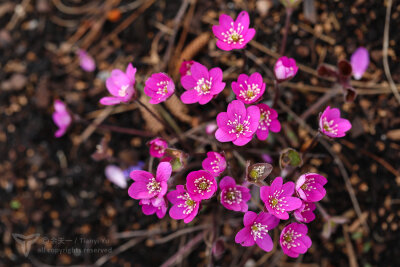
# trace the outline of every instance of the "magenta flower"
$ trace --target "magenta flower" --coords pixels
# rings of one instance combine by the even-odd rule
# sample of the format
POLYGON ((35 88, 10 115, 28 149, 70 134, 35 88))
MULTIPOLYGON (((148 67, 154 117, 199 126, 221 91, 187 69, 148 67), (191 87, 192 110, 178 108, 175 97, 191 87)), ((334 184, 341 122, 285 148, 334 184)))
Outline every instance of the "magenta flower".
MULTIPOLYGON (((129 196, 134 199, 141 200, 150 200, 152 205, 158 207, 162 204, 163 198, 167 191, 168 187, 167 182, 170 177, 172 172, 172 168, 170 163, 166 162, 162 162, 157 166, 156 178, 152 174, 148 172, 140 170, 131 171, 130 176, 135 182, 129 187, 128 192, 129 196)), ((149 202, 144 203, 148 204, 149 202)))
POLYGON ((216 139, 221 142, 227 142, 232 141, 234 145, 242 146, 248 143, 252 138, 257 129, 259 124, 260 114, 260 109, 256 106, 251 106, 246 109, 244 103, 238 100, 234 100, 228 105, 227 112, 222 112, 218 114, 217 118, 217 122, 218 128, 215 134, 216 139))
POLYGON ((265 206, 269 212, 278 218, 286 221, 289 217, 288 211, 296 210, 302 205, 302 201, 298 198, 292 196, 294 192, 295 184, 292 182, 288 182, 283 185, 283 177, 276 177, 270 186, 264 186, 260 188, 260 197, 265 204, 265 206))
POLYGON ((243 220, 244 226, 245 227, 236 234, 235 238, 235 242, 239 243, 243 246, 247 247, 252 246, 256 243, 261 249, 267 252, 271 251, 273 247, 273 243, 271 238, 268 233, 268 231, 276 227, 279 223, 279 219, 272 215, 268 213, 264 212, 259 213, 258 216, 255 212, 249 211, 245 213, 243 220))
POLYGON ((223 206, 227 209, 237 211, 245 212, 249 209, 247 203, 251 198, 250 190, 243 186, 237 185, 235 181, 232 177, 226 176, 220 181, 219 186, 221 191, 220 196, 220 201, 223 206))
POLYGON ((88 72, 92 72, 96 69, 96 65, 94 60, 87 52, 83 50, 79 50, 78 54, 80 61, 80 66, 83 70, 88 72))
POLYGON ((158 204, 158 206, 155 206, 153 205, 151 200, 145 199, 140 200, 139 205, 143 206, 142 207, 142 211, 145 215, 149 215, 156 214, 159 219, 163 218, 165 215, 168 207, 167 204, 165 197, 163 197, 158 204))
POLYGON ((134 86, 135 82, 135 78, 136 68, 133 68, 132 64, 129 64, 125 72, 125 73, 119 69, 115 69, 111 72, 111 76, 106 80, 106 86, 108 90, 112 97, 103 97, 100 101, 101 104, 106 105, 114 105, 122 103, 126 103, 131 100, 132 97, 135 93, 134 86))
POLYGON ((231 87, 236 96, 236 98, 246 104, 251 104, 255 102, 260 99, 263 94, 264 94, 266 85, 263 81, 261 74, 257 72, 249 76, 245 74, 240 74, 238 78, 237 82, 232 82, 231 87))
POLYGON ((260 110, 260 117, 259 124, 258 128, 256 132, 257 138, 260 140, 266 140, 269 134, 269 131, 275 132, 279 132, 281 129, 281 125, 278 119, 278 113, 267 105, 263 103, 257 104, 257 106, 260 110))
POLYGON ((202 162, 202 166, 204 170, 208 171, 216 177, 218 176, 225 170, 226 166, 226 161, 224 156, 219 153, 215 152, 208 152, 207 154, 207 158, 202 162))
POLYGON ((216 45, 219 48, 226 51, 229 51, 233 49, 241 49, 245 47, 247 43, 251 41, 255 35, 256 31, 252 28, 249 28, 250 21, 248 13, 246 11, 242 11, 234 22, 230 16, 223 14, 219 17, 219 25, 214 25, 212 28, 213 32, 217 39, 216 45))
POLYGON ((285 254, 291 257, 296 258, 301 254, 307 253, 308 248, 310 248, 312 243, 311 239, 307 235, 308 230, 306 225, 297 223, 291 223, 284 228, 281 233, 280 238, 280 244, 285 254))
POLYGON ((144 93, 151 98, 149 102, 149 103, 154 104, 158 104, 165 101, 166 100, 173 94, 175 90, 175 86, 173 81, 167 74, 163 73, 155 73, 145 82, 144 93))
POLYGON ((113 183, 119 187, 124 189, 125 188, 127 187, 127 180, 123 170, 117 166, 115 165, 108 165, 105 169, 105 174, 108 180, 113 183))
POLYGON ((183 219, 185 223, 191 222, 197 214, 200 206, 200 201, 193 200, 189 193, 185 190, 183 185, 177 185, 175 190, 172 191, 167 194, 168 199, 173 205, 169 211, 169 214, 173 219, 178 220, 183 219))
POLYGON ((327 179, 321 175, 314 173, 308 173, 300 176, 296 182, 296 190, 299 197, 305 201, 310 202, 315 202, 319 201, 325 196, 326 192, 326 191, 323 186, 327 183, 327 179))
POLYGON ((312 202, 307 202, 303 201, 302 206, 298 209, 294 211, 294 215, 295 217, 299 222, 308 223, 314 220, 315 218, 315 214, 312 212, 316 209, 316 205, 312 202))
POLYGON ((216 131, 218 127, 216 123, 214 122, 207 124, 205 130, 208 135, 213 135, 215 131, 216 131))
POLYGON ((293 78, 296 74, 298 70, 298 68, 296 64, 296 62, 293 58, 289 58, 285 56, 279 58, 275 64, 274 69, 275 76, 278 82, 282 82, 293 78))
POLYGON ((168 147, 168 144, 164 139, 160 138, 155 138, 149 142, 150 148, 150 155, 153 157, 160 158, 164 156, 165 155, 165 151, 168 147))
POLYGON ((345 136, 347 131, 351 129, 352 126, 350 122, 346 119, 341 118, 340 115, 340 110, 336 108, 332 108, 332 110, 329 105, 324 111, 320 117, 319 122, 320 131, 329 137, 333 138, 337 138, 345 136))
POLYGON ((213 175, 209 172, 202 170, 197 171, 193 171, 189 173, 186 179, 186 187, 188 192, 193 200, 198 201, 211 198, 218 188, 217 183, 213 175))
POLYGON ((52 115, 53 120, 56 125, 57 125, 59 129, 55 132, 55 137, 58 138, 64 135, 72 121, 72 118, 68 111, 66 106, 63 102, 59 100, 55 100, 54 105, 54 110, 55 110, 52 115))
POLYGON ((196 62, 192 60, 190 61, 183 61, 181 64, 181 66, 179 70, 181 76, 191 75, 191 70, 190 72, 191 66, 196 62))
POLYGON ((203 105, 209 102, 213 97, 217 95, 225 88, 225 84, 222 80, 223 76, 222 70, 219 68, 214 68, 209 71, 205 66, 199 63, 194 62, 190 69, 191 75, 188 75, 181 77, 181 83, 185 90, 188 90, 182 94, 181 97, 182 102, 186 104, 190 104, 198 102, 199 104, 203 105))
POLYGON ((369 54, 367 49, 363 47, 360 47, 352 54, 351 59, 351 64, 354 78, 357 80, 361 79, 363 75, 367 69, 369 64, 369 54))

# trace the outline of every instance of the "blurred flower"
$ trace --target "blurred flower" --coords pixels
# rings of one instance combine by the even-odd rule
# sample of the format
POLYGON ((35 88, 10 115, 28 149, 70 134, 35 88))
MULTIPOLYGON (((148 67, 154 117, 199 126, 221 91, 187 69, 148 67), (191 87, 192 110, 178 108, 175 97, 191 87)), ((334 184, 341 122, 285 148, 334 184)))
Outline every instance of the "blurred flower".
POLYGON ((250 190, 243 186, 237 185, 235 181, 232 177, 226 176, 220 181, 219 186, 221 191, 220 196, 220 201, 223 206, 227 209, 237 211, 245 212, 249 209, 247 203, 251 198, 250 190))
POLYGON ((297 223, 291 223, 284 228, 281 233, 280 238, 280 244, 284 253, 290 257, 297 258, 299 254, 303 254, 307 252, 308 248, 310 248, 312 243, 311 239, 307 235, 308 229, 306 225, 297 223))
POLYGON ((257 72, 249 76, 245 74, 240 74, 238 78, 237 82, 232 82, 231 87, 236 96, 236 98, 246 104, 251 104, 257 101, 261 98, 265 91, 266 85, 263 81, 261 74, 257 72))
POLYGON ((367 69, 369 64, 369 54, 367 49, 363 47, 360 47, 352 54, 351 59, 351 64, 354 78, 357 80, 361 79, 364 73, 367 69))
POLYGON ((282 82, 293 78, 296 74, 298 70, 298 68, 296 64, 296 62, 293 58, 289 58, 285 56, 279 58, 275 64, 274 69, 275 76, 278 82, 282 82))
POLYGON ((301 199, 302 199, 309 202, 317 202, 319 201, 325 196, 326 192, 325 188, 323 186, 327 183, 327 179, 321 175, 314 173, 308 173, 300 176, 296 182, 296 189, 297 193, 301 199))
POLYGON ((226 161, 224 156, 219 153, 215 152, 208 152, 207 154, 207 158, 202 162, 202 166, 204 170, 208 171, 216 177, 220 175, 225 170, 226 166, 226 161))
POLYGON ((216 123, 214 122, 207 124, 205 130, 208 135, 210 135, 214 134, 214 133, 218 127, 216 123))
POLYGON ((117 166, 113 165, 108 165, 105 169, 105 174, 108 180, 115 184, 119 187, 124 189, 125 187, 126 189, 127 185, 126 177, 123 172, 122 169, 117 166))
POLYGON ((226 248, 225 243, 223 239, 224 238, 218 238, 214 243, 212 247, 212 252, 213 256, 217 259, 220 259, 224 252, 225 252, 226 248))
POLYGON ((164 139, 160 138, 155 138, 149 142, 150 147, 150 151, 149 152, 152 157, 160 158, 164 156, 165 155, 165 151, 168 147, 168 144, 164 139))
POLYGON ((281 129, 281 125, 278 119, 278 113, 267 105, 263 103, 257 104, 257 106, 260 110, 260 119, 258 128, 256 132, 257 138, 260 140, 266 140, 269 134, 269 131, 275 132, 279 132, 281 129))
POLYGON ((191 75, 188 75, 181 77, 181 83, 186 91, 181 95, 182 102, 186 104, 190 104, 198 102, 199 104, 203 105, 209 102, 213 97, 217 95, 225 88, 225 84, 222 80, 223 76, 221 68, 214 68, 209 71, 205 66, 199 63, 194 62, 190 69, 191 75))
POLYGON ((136 165, 128 167, 127 169, 123 170, 124 175, 125 177, 129 177, 131 172, 135 170, 143 170, 144 166, 145 166, 145 162, 141 161, 138 161, 136 165))
POLYGON ((208 172, 203 170, 193 171, 189 173, 186 179, 186 187, 188 192, 193 200, 198 201, 211 198, 218 188, 217 183, 215 179, 212 174, 208 172))
POLYGON ((294 215, 297 221, 304 223, 308 223, 314 220, 315 218, 315 214, 312 212, 316 209, 316 205, 312 202, 307 202, 303 201, 302 206, 298 209, 294 211, 294 215))
POLYGON ((247 247, 252 246, 256 243, 261 249, 267 252, 271 251, 273 247, 273 243, 271 238, 268 233, 268 231, 276 227, 279 223, 279 219, 272 215, 268 213, 264 212, 259 213, 258 216, 255 212, 249 211, 245 213, 243 220, 244 226, 245 227, 236 234, 235 238, 235 242, 239 243, 243 246, 247 247))
POLYGON ((151 200, 145 199, 140 200, 139 205, 143 206, 142 207, 142 212, 146 215, 151 215, 155 213, 159 219, 163 218, 165 216, 168 206, 165 197, 163 197, 158 206, 155 206, 153 205, 151 200))
POLYGON ((191 66, 196 62, 192 60, 190 61, 183 61, 181 64, 181 66, 179 70, 181 76, 191 75, 191 70, 190 72, 191 66))
POLYGON ((103 97, 100 101, 101 104, 106 105, 114 105, 122 103, 120 102, 126 103, 130 101, 135 92, 134 88, 136 68, 133 68, 132 64, 130 63, 127 68, 125 72, 118 69, 114 69, 111 73, 111 75, 106 81, 106 86, 108 90, 112 97, 103 97))
POLYGON ((92 72, 96 69, 96 65, 94 60, 87 52, 83 50, 79 50, 78 54, 79 56, 80 61, 80 65, 83 70, 88 72, 92 72))
POLYGON ((268 163, 272 164, 273 162, 273 158, 268 154, 265 153, 261 155, 262 160, 263 160, 267 163, 268 163))
POLYGON ((169 214, 173 219, 178 220, 183 219, 184 223, 188 223, 192 221, 197 214, 200 206, 200 201, 194 201, 189 194, 185 189, 183 185, 177 185, 175 190, 169 192, 167 196, 168 199, 173 205, 169 211, 169 214))
POLYGON ((288 211, 296 210, 302 205, 302 201, 298 198, 292 197, 294 190, 295 184, 292 182, 288 182, 284 184, 282 177, 276 177, 270 186, 264 186, 260 188, 260 197, 268 211, 270 213, 280 219, 285 220, 289 219, 288 211))
POLYGON ((162 204, 164 195, 166 194, 168 187, 167 182, 170 177, 172 172, 172 168, 169 162, 162 162, 157 166, 156 178, 152 174, 148 172, 140 170, 131 171, 130 176, 135 182, 129 187, 128 192, 129 196, 134 199, 141 200, 149 200, 153 206, 158 207, 162 204))
POLYGON ((234 145, 242 146, 248 143, 252 138, 258 127, 260 116, 260 109, 256 106, 251 106, 246 109, 244 103, 238 100, 234 100, 228 105, 227 112, 222 112, 218 114, 217 118, 217 122, 218 128, 215 134, 216 139, 221 142, 227 142, 232 141, 234 145))
POLYGON ((66 106, 63 102, 59 100, 55 100, 54 105, 54 110, 55 110, 52 115, 53 120, 56 125, 60 128, 56 131, 55 136, 57 138, 63 136, 68 128, 72 121, 72 118, 68 111, 66 106))
POLYGON ((332 138, 336 138, 345 136, 346 132, 351 129, 352 126, 350 122, 346 119, 341 118, 340 115, 340 110, 336 108, 332 108, 332 110, 329 105, 324 111, 320 117, 319 123, 320 131, 324 134, 332 138))
POLYGON ((146 80, 144 89, 144 93, 151 98, 149 102, 149 103, 154 104, 158 104, 165 101, 166 100, 173 94, 175 90, 175 86, 173 81, 167 74, 163 73, 156 73, 152 75, 151 76, 151 77, 146 80))
POLYGON ((230 16, 223 14, 219 18, 219 25, 214 25, 212 28, 213 32, 217 39, 216 45, 219 48, 226 51, 229 51, 233 49, 241 49, 245 47, 247 43, 251 41, 255 35, 256 32, 254 28, 249 28, 250 21, 248 13, 246 11, 242 11, 234 22, 230 16))

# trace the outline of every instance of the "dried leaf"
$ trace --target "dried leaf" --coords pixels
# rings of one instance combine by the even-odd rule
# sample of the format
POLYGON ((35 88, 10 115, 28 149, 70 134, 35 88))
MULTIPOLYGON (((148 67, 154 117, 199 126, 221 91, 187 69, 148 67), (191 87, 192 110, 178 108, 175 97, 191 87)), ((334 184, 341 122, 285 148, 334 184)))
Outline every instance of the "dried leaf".
POLYGON ((188 115, 188 107, 181 102, 178 97, 174 94, 166 101, 165 100, 165 104, 169 111, 177 118, 181 121, 183 122, 190 123, 194 120, 194 118, 188 115))
MULTIPOLYGON (((162 131, 163 129, 164 131, 164 126, 147 111, 144 107, 140 106, 139 105, 139 109, 145 122, 145 128, 149 131, 153 133, 157 133, 162 131)), ((145 105, 154 113, 160 117, 160 116, 155 108, 150 104, 149 103, 148 98, 144 95, 140 96, 140 101, 145 105)))

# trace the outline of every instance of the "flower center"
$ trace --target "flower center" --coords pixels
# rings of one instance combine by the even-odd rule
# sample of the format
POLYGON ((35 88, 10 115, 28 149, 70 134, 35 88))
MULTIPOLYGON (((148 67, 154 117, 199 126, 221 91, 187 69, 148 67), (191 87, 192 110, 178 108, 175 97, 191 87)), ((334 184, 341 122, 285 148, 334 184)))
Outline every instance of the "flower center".
POLYGON ((118 92, 118 96, 123 97, 125 97, 127 94, 127 90, 129 86, 130 85, 123 85, 118 92))
POLYGON ((187 206, 192 206, 196 203, 191 199, 187 199, 185 203, 187 206))
POLYGON ((258 128, 262 130, 267 130, 270 125, 271 121, 272 121, 269 117, 271 112, 268 110, 261 110, 259 125, 259 127, 258 128))
POLYGON ((270 203, 272 207, 276 207, 278 205, 279 201, 277 198, 272 198, 270 201, 270 203))
POLYGON ((211 190, 211 186, 213 183, 214 182, 210 181, 204 177, 200 177, 195 180, 194 183, 197 189, 197 190, 194 191, 201 194, 204 194, 206 192, 210 192, 211 190))
POLYGON ((248 90, 246 93, 246 94, 248 98, 252 98, 254 95, 253 91, 252 90, 248 90))
POLYGON ((301 187, 302 190, 307 190, 308 184, 306 183, 304 183, 301 187))
POLYGON ((225 42, 229 44, 235 44, 237 43, 242 44, 244 40, 243 36, 242 32, 243 34, 244 27, 243 27, 240 22, 237 26, 237 28, 234 27, 234 21, 233 23, 232 21, 231 26, 226 32, 222 32, 221 34, 223 37, 223 42, 225 42))
POLYGON ((257 238, 262 239, 264 238, 262 237, 268 233, 267 225, 262 225, 261 223, 255 222, 254 223, 251 227, 251 234, 253 237, 255 241, 257 238))
POLYGON ((292 239, 292 234, 290 233, 288 233, 284 236, 284 240, 289 243, 292 242, 293 238, 292 239))
POLYGON ((250 172, 249 175, 253 180, 257 181, 263 174, 265 170, 265 166, 256 166, 258 167, 254 167, 250 172))
POLYGON ((178 207, 184 207, 183 214, 187 215, 191 213, 196 207, 197 203, 191 199, 188 193, 183 193, 185 194, 180 195, 176 198, 181 199, 185 202, 178 204, 178 207))
POLYGON ((161 190, 161 186, 159 182, 158 183, 154 177, 149 181, 149 183, 147 185, 147 189, 150 194, 156 192, 154 193, 159 193, 161 190))
POLYGON ((242 124, 238 124, 236 127, 236 131, 240 133, 243 131, 243 125, 242 124))
POLYGON ((242 201, 242 196, 241 191, 240 191, 235 188, 229 188, 223 198, 224 202, 228 203, 230 205, 234 203, 241 203, 242 201))
POLYGON ((334 124, 334 121, 332 120, 328 122, 327 118, 325 116, 323 119, 323 127, 324 131, 334 134, 337 134, 338 132, 338 124, 334 124))
POLYGON ((202 78, 197 81, 197 85, 193 88, 198 92, 199 95, 203 95, 210 94, 210 90, 212 86, 212 76, 209 81, 204 78, 202 78))
POLYGON ((241 116, 237 114, 234 114, 235 118, 234 120, 228 120, 227 125, 228 126, 232 127, 229 131, 230 134, 236 134, 236 136, 237 138, 244 134, 251 131, 250 130, 249 125, 250 127, 250 116, 247 116, 247 119, 243 120, 241 116))
POLYGON ((239 39, 239 34, 237 32, 233 32, 231 35, 231 38, 233 42, 237 42, 239 39))
POLYGON ((206 93, 207 92, 211 89, 210 88, 207 84, 203 84, 201 88, 202 91, 206 93))

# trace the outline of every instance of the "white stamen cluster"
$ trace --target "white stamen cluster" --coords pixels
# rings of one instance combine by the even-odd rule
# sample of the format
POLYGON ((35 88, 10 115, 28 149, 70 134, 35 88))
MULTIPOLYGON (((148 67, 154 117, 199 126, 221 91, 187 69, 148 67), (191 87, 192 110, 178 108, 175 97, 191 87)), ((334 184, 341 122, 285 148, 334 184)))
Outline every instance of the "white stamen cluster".
POLYGON ((258 129, 263 130, 267 130, 270 125, 271 121, 270 116, 271 112, 268 110, 266 110, 260 109, 261 113, 258 129))
POLYGON ((127 94, 127 90, 129 86, 130 85, 123 85, 118 92, 118 96, 123 97, 125 97, 127 94))
POLYGON ((271 207, 278 213, 283 213, 285 210, 285 206, 289 206, 287 204, 286 197, 282 196, 283 197, 279 196, 283 193, 283 190, 277 190, 279 191, 275 191, 272 195, 269 195, 269 199, 268 201, 271 207))
POLYGON ((210 94, 210 90, 212 85, 212 77, 210 77, 209 80, 205 80, 205 78, 202 78, 197 81, 197 85, 193 88, 198 92, 198 95, 203 95, 210 94))
POLYGON ((324 117, 322 118, 323 126, 323 130, 325 131, 333 134, 336 135, 338 134, 338 126, 337 122, 336 125, 334 120, 332 120, 328 121, 326 117, 324 117))
POLYGON ((232 127, 233 128, 229 130, 229 133, 235 133, 237 138, 244 134, 251 131, 250 130, 249 125, 250 127, 250 116, 247 116, 247 119, 242 122, 241 121, 241 116, 236 114, 234 114, 235 118, 233 121, 229 119, 227 123, 227 125, 232 127))
POLYGON ((310 177, 309 179, 308 176, 305 180, 304 184, 301 187, 301 188, 304 192, 307 195, 305 196, 309 196, 309 192, 313 190, 316 190, 317 189, 316 186, 312 186, 315 184, 315 180, 314 177, 310 177))
POLYGON ((281 244, 289 249, 293 247, 297 247, 300 246, 300 243, 295 240, 303 235, 302 234, 295 231, 293 230, 295 229, 290 229, 284 234, 282 243, 281 244))
POLYGON ((244 29, 244 27, 240 22, 235 30, 234 23, 235 22, 231 22, 231 26, 228 31, 220 33, 224 37, 223 42, 230 44, 237 44, 237 43, 241 44, 245 41, 244 40, 242 33, 244 29))
POLYGON ((247 101, 251 101, 255 99, 259 95, 261 90, 258 86, 257 84, 247 84, 247 81, 245 81, 247 88, 244 87, 243 84, 239 84, 239 88, 240 86, 241 88, 239 96, 243 98, 247 101))
POLYGON ((184 194, 178 196, 177 198, 180 199, 184 200, 184 202, 179 204, 178 203, 178 207, 184 207, 183 214, 187 215, 188 214, 192 213, 192 212, 196 207, 197 203, 191 199, 188 193, 184 193, 184 194))
POLYGON ((159 97, 166 95, 164 94, 168 93, 168 87, 169 81, 161 81, 156 84, 157 88, 158 86, 157 94, 161 96, 159 97))
POLYGON ((223 197, 224 202, 225 202, 230 205, 234 204, 234 203, 238 204, 242 202, 242 195, 241 191, 234 187, 231 187, 227 189, 223 197))
POLYGON ((221 170, 220 169, 219 165, 221 160, 219 157, 216 157, 216 159, 210 163, 211 165, 212 170, 216 173, 217 173, 221 170))
POLYGON ((262 239, 263 239, 264 235, 266 235, 268 232, 267 228, 269 227, 266 225, 262 225, 261 223, 255 222, 254 223, 251 227, 251 234, 256 242, 257 238, 262 239))
POLYGON ((161 186, 159 182, 158 183, 154 177, 152 178, 151 178, 149 182, 147 184, 147 189, 150 195, 151 194, 155 192, 158 193, 161 191, 161 186))
POLYGON ((200 194, 204 194, 205 192, 209 192, 211 191, 211 187, 213 184, 213 182, 207 179, 203 176, 194 180, 194 185, 195 183, 196 189, 193 191, 200 194))

